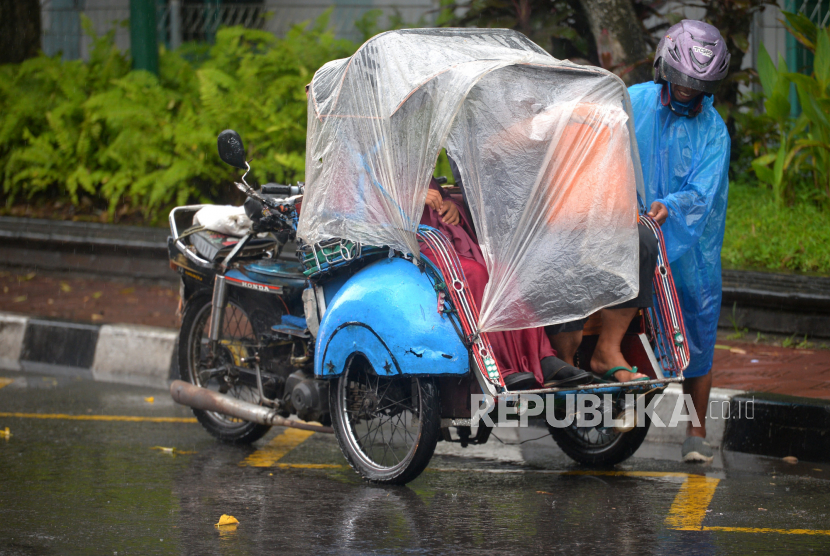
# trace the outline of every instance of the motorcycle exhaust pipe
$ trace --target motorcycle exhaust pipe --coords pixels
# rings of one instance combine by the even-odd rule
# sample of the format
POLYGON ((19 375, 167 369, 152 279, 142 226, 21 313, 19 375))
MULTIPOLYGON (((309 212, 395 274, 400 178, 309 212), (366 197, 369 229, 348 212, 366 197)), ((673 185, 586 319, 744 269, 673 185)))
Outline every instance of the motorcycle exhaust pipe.
POLYGON ((303 421, 291 420, 282 417, 273 409, 247 402, 179 380, 174 380, 170 386, 170 392, 173 400, 180 404, 201 410, 214 412, 267 426, 281 426, 326 433, 334 433, 333 428, 328 426, 311 424, 303 421))

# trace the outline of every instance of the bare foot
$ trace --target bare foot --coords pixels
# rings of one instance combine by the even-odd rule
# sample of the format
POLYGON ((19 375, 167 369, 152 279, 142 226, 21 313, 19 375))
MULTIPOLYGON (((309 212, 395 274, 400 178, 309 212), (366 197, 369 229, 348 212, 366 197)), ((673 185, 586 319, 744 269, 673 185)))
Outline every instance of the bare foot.
MULTIPOLYGON (((604 349, 599 342, 591 358, 590 364, 592 372, 601 376, 614 367, 618 367, 633 368, 625 359, 619 349, 604 349)), ((637 379, 647 375, 624 370, 619 370, 613 375, 616 380, 620 382, 625 382, 637 379)))

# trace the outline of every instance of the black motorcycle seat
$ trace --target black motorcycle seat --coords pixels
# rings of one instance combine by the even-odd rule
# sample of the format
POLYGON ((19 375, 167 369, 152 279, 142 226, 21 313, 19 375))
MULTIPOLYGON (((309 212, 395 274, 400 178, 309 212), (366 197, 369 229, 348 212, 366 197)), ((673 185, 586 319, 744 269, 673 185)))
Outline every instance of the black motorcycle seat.
MULTIPOLYGON (((220 261, 226 257, 241 238, 227 235, 212 231, 203 230, 188 235, 188 238, 190 242, 201 256, 212 262, 220 261)), ((244 246, 241 256, 246 257, 254 256, 273 248, 276 242, 273 238, 253 238, 244 246)))

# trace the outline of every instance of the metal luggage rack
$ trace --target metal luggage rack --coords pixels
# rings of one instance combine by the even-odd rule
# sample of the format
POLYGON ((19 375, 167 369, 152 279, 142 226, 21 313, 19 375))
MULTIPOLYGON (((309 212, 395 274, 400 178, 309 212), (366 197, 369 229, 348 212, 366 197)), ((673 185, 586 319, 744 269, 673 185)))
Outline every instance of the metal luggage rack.
MULTIPOLYGON (((219 267, 221 260, 217 261, 211 261, 204 258, 190 241, 188 237, 194 229, 190 224, 195 213, 202 208, 211 205, 205 204, 175 207, 170 213, 168 219, 172 236, 169 238, 176 247, 178 251, 184 255, 190 261, 204 268, 214 270, 219 267)), ((258 249, 249 251, 247 254, 243 253, 242 257, 258 257, 261 253, 273 248, 267 245, 258 249)))
POLYGON ((297 255, 304 269, 303 274, 310 279, 319 277, 338 268, 344 267, 369 254, 383 253, 384 248, 372 246, 363 246, 362 244, 339 238, 335 238, 326 241, 310 244, 298 241, 297 255))

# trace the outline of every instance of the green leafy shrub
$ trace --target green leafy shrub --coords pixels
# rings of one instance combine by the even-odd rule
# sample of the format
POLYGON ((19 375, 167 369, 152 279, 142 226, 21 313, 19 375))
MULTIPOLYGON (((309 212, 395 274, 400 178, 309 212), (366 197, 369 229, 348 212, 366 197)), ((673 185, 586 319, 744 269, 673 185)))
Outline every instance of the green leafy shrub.
POLYGON ((227 127, 237 129, 244 138, 255 181, 293 182, 304 178, 306 107, 304 86, 320 66, 333 59, 350 56, 358 45, 335 38, 328 28, 328 13, 306 28, 296 25, 283 40, 265 32, 235 27, 219 30, 207 56, 190 56, 192 49, 182 49, 182 54, 161 50, 159 77, 142 71, 130 71, 129 59, 114 47, 114 33, 96 37, 87 21, 84 28, 94 39, 89 63, 40 56, 18 65, 0 67, 0 110, 5 115, 0 125, 0 167, 7 206, 18 200, 64 197, 77 204, 82 194, 105 204, 111 216, 119 205, 139 206, 150 221, 169 205, 197 201, 214 201, 227 195, 228 185, 237 173, 219 160, 216 150, 216 134, 227 127))
POLYGON ((792 207, 780 207, 772 191, 740 181, 730 183, 729 200, 722 257, 724 266, 735 268, 754 268, 776 271, 791 271, 830 274, 830 214, 813 203, 799 203, 792 207))
POLYGON ((788 23, 788 28, 794 36, 815 54, 813 71, 811 75, 790 72, 785 61, 780 55, 777 69, 762 44, 758 62, 758 71, 765 98, 764 105, 767 115, 777 126, 779 138, 777 149, 760 156, 752 162, 752 167, 760 180, 771 185, 778 204, 792 204, 796 197, 798 185, 808 183, 808 196, 820 204, 830 207, 830 29, 818 29, 805 16, 784 12, 788 23), (791 116, 791 105, 788 98, 791 84, 795 86, 802 111, 801 115, 794 120, 791 116))

